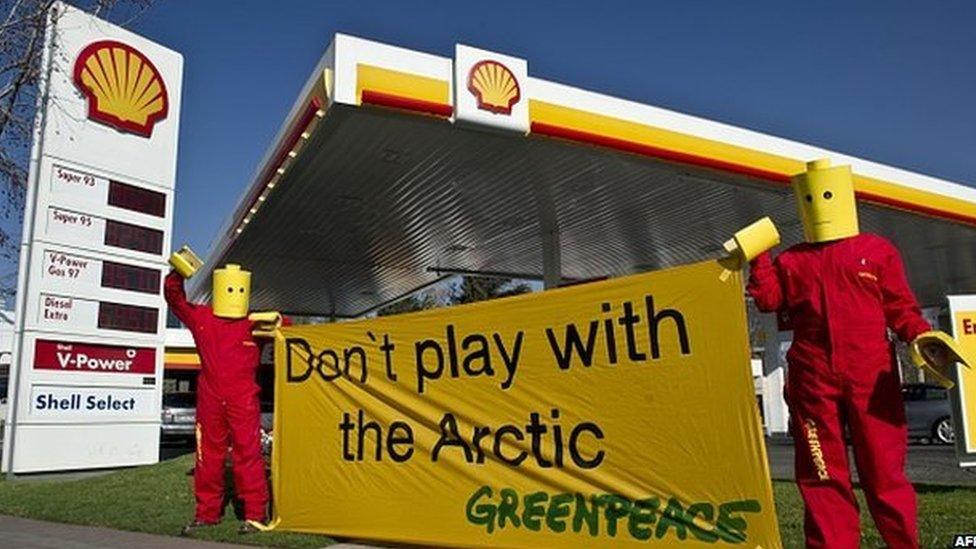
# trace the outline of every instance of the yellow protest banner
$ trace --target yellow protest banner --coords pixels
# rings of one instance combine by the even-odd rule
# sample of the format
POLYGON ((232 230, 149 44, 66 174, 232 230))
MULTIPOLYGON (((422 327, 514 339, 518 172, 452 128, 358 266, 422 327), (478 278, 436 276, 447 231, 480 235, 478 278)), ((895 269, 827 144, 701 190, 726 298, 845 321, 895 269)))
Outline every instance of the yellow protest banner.
POLYGON ((284 328, 276 342, 276 409, 273 466, 274 499, 278 528, 347 537, 449 546, 590 547, 628 545, 780 547, 780 542, 751 375, 742 281, 738 271, 731 275, 714 261, 488 302, 354 322, 284 328))

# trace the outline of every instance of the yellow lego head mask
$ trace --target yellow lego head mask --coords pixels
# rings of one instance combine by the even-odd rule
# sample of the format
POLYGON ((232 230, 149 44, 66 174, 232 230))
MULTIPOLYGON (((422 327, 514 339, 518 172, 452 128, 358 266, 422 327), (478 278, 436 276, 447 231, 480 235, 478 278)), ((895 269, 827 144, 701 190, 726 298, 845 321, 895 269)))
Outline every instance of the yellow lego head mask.
POLYGON ((239 265, 233 264, 227 264, 224 268, 214 270, 213 277, 213 312, 215 316, 234 319, 247 317, 249 308, 250 284, 251 272, 241 269, 239 265))
POLYGON ((812 243, 832 241, 857 235, 859 231, 856 202, 851 171, 849 166, 831 167, 829 160, 824 159, 807 163, 806 172, 792 177, 792 186, 796 197, 799 213, 803 222, 805 241, 812 243))

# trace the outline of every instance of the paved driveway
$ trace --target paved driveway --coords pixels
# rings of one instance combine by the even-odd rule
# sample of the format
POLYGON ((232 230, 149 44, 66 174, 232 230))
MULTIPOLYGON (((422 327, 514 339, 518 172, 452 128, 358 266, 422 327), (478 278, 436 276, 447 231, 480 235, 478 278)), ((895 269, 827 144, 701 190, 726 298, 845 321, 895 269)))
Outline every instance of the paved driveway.
POLYGON ((147 549, 224 549, 244 546, 201 541, 184 538, 161 536, 141 533, 127 532, 103 528, 71 525, 4 516, 0 514, 0 539, 4 547, 31 549, 128 549, 132 548, 147 549))

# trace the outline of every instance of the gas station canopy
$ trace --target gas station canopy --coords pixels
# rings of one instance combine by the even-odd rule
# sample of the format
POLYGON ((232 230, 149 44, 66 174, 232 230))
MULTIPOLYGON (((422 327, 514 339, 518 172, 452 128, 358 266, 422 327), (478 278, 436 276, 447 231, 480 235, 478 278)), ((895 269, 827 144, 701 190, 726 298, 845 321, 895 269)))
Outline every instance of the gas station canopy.
POLYGON ((862 232, 876 232, 893 240, 902 252, 912 285, 923 304, 940 305, 947 294, 976 292, 976 190, 799 143, 530 77, 525 60, 458 45, 454 60, 337 34, 302 92, 208 256, 205 276, 194 277, 191 292, 198 299, 208 297, 211 269, 228 262, 240 263, 254 272, 253 307, 296 314, 356 317, 451 275, 477 273, 543 280, 547 286, 651 270, 720 255, 721 245, 734 231, 766 214, 774 219, 787 246, 803 239, 788 181, 809 160, 825 157, 854 169, 862 232))

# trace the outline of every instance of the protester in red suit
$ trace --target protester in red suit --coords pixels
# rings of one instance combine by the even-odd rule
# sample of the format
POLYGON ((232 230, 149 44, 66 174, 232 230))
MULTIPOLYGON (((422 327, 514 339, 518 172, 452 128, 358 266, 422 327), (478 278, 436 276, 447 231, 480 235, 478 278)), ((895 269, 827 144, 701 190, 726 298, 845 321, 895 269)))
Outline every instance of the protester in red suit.
MULTIPOLYGON (((236 495, 243 501, 245 521, 260 522, 265 521, 268 492, 260 441, 260 427, 259 386, 255 380, 259 361, 259 348, 251 334, 256 325, 245 315, 239 318, 228 318, 215 315, 212 307, 188 302, 183 287, 183 278, 174 270, 165 279, 165 297, 170 308, 192 333, 201 361, 197 387, 197 458, 194 477, 196 504, 195 520, 185 531, 219 522, 223 516, 225 460, 230 447, 236 495)), ((242 286, 235 285, 230 292, 243 294, 242 286)), ((241 528, 248 529, 247 522, 241 528)))
POLYGON ((807 547, 850 548, 859 546, 860 534, 858 505, 852 488, 845 435, 845 426, 853 444, 856 465, 872 517, 886 544, 893 549, 918 547, 915 493, 904 472, 907 449, 906 419, 896 362, 887 335, 888 328, 906 343, 930 330, 909 287, 899 253, 891 243, 880 236, 858 233, 855 204, 849 169, 844 173, 822 161, 813 163, 806 175, 813 181, 793 181, 806 229, 807 242, 793 246, 773 260, 767 252, 752 261, 748 289, 760 311, 785 313, 793 333, 793 343, 787 355, 788 367, 786 393, 791 415, 791 427, 796 449, 796 479, 806 506, 805 529, 807 547))

